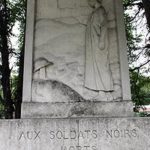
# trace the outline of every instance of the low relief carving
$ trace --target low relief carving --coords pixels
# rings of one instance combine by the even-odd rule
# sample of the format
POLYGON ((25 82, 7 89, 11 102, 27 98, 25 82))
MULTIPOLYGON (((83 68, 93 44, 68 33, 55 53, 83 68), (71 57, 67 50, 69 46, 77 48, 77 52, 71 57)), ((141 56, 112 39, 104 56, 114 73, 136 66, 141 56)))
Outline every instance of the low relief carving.
POLYGON ((58 0, 58 8, 75 8, 76 6, 76 0, 68 0, 70 1, 66 0, 58 0))
MULTIPOLYGON (((109 44, 110 36, 109 29, 115 27, 114 20, 115 19, 111 19, 111 23, 107 16, 106 10, 102 4, 102 0, 83 0, 82 5, 88 4, 89 15, 84 16, 80 14, 79 17, 63 17, 52 19, 40 19, 36 21, 35 42, 34 65, 34 76, 33 89, 32 96, 35 101, 39 101, 41 99, 52 102, 56 101, 58 102, 63 101, 65 103, 66 95, 60 96, 62 92, 62 89, 57 88, 57 92, 53 93, 52 94, 53 90, 49 91, 48 90, 53 84, 53 80, 60 84, 67 85, 71 89, 80 95, 83 100, 102 101, 111 101, 115 99, 118 100, 121 96, 120 90, 116 91, 116 87, 120 87, 120 76, 114 76, 119 69, 118 60, 117 62, 118 68, 112 69, 115 67, 110 67, 109 53, 110 45, 112 45, 112 40, 109 44), (113 78, 111 72, 113 72, 113 78), (50 87, 47 89, 45 88, 50 87)), ((69 6, 72 11, 72 5, 76 5, 74 0, 72 4, 69 0, 57 0, 58 4, 65 7, 69 6), (65 1, 68 3, 63 3, 65 1)), ((60 6, 57 6, 60 8, 56 8, 56 11, 61 10, 60 6)), ((118 49, 113 46, 112 50, 118 49)), ((78 101, 75 98, 74 101, 78 101)), ((111 53, 115 53, 114 51, 111 53)))
POLYGON ((49 62, 46 58, 41 57, 37 59, 36 59, 34 63, 34 73, 38 74, 37 75, 37 78, 40 79, 46 79, 47 77, 47 70, 46 70, 48 66, 52 66, 53 64, 53 62, 49 62))
MULTIPOLYGON (((93 9, 93 11, 88 20, 88 22, 86 30, 86 52, 85 81, 85 87, 92 90, 99 91, 100 97, 105 92, 109 92, 113 91, 113 81, 110 69, 109 56, 109 48, 108 31, 108 27, 107 14, 105 9, 102 5, 102 0, 92 1, 94 0, 89 0, 89 4, 93 9)), ((104 97, 105 99, 105 94, 104 97)))
POLYGON ((66 0, 58 0, 58 8, 65 9, 66 8, 70 8, 83 7, 87 7, 88 6, 87 1, 88 0, 68 0, 70 1, 66 0))

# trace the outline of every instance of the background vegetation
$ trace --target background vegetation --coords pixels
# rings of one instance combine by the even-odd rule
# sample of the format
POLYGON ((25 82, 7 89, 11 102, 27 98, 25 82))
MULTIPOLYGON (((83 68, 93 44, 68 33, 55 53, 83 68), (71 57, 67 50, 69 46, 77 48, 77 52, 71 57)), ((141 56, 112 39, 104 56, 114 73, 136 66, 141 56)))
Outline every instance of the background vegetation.
POLYGON ((23 65, 24 45, 25 37, 24 39, 25 23, 26 16, 25 18, 26 10, 26 0, 0 0, 0 54, 1 58, 0 71, 1 78, 0 95, 1 99, 0 100, 1 115, 0 117, 9 119, 16 118, 20 118, 21 107, 22 95, 22 87, 23 69, 23 65), (16 49, 13 48, 11 40, 13 36, 17 36, 17 35, 13 34, 13 29, 17 22, 18 24, 18 29, 20 32, 19 36, 18 34, 18 38, 19 47, 16 49), (18 66, 17 74, 15 76, 13 73, 14 66, 18 66), (16 62, 15 62, 12 67, 11 62, 12 58, 16 58, 16 62))
POLYGON ((136 107, 150 104, 150 70, 149 66, 150 58, 150 30, 150 1, 148 0, 124 0, 124 4, 125 16, 126 33, 128 50, 128 54, 130 70, 131 87, 132 95, 132 99, 136 107))

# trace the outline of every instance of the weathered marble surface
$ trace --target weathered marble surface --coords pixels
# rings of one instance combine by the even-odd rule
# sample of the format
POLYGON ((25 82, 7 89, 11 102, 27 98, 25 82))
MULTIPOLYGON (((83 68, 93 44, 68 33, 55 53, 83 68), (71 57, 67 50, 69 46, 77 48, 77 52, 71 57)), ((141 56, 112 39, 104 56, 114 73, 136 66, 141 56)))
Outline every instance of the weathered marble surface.
MULTIPOLYGON (((24 103, 22 105, 22 118, 64 118, 73 117, 71 118, 78 117, 117 117, 124 117, 133 116, 133 106, 132 102, 128 101, 114 102, 97 102, 83 101, 69 102, 68 103, 68 99, 65 100, 67 101, 65 104, 64 102, 52 103, 45 102, 45 103, 34 102, 24 103)), ((74 100, 74 99, 83 100, 79 98, 81 97, 76 97, 72 99, 74 100)))
MULTIPOLYGON (((110 70, 112 75, 113 81, 114 92, 111 92, 111 95, 108 94, 104 97, 98 97, 99 93, 94 90, 89 89, 85 87, 85 61, 86 47, 85 49, 86 38, 85 40, 87 26, 89 17, 93 11, 93 10, 88 3, 88 0, 37 0, 36 4, 35 25, 35 32, 34 53, 33 51, 34 58, 34 62, 32 90, 32 101, 35 102, 66 102, 67 96, 69 95, 63 95, 60 88, 57 89, 58 93, 51 90, 53 86, 53 82, 63 85, 62 88, 68 86, 72 92, 74 91, 80 95, 84 100, 103 101, 109 101, 118 100, 122 99, 121 83, 121 79, 119 59, 119 51, 118 46, 116 18, 115 4, 113 0, 103 1, 103 5, 106 9, 107 17, 108 22, 114 22, 109 25, 108 31, 109 45, 109 62, 110 70)), ((108 81, 103 79, 105 83, 108 81)))
POLYGON ((88 118, 84 119, 31 119, 6 121, 2 120, 0 122, 0 150, 150 150, 150 118, 88 118))
MULTIPOLYGON (((22 118, 33 117, 43 118, 48 117, 54 117, 83 116, 87 117, 92 116, 105 116, 109 117, 114 116, 132 116, 132 107, 130 89, 126 45, 125 33, 123 19, 123 13, 122 0, 103 0, 102 5, 106 11, 108 24, 108 40, 109 42, 107 52, 108 50, 109 61, 107 65, 113 81, 113 91, 107 91, 108 89, 100 94, 99 90, 94 90, 90 89, 85 86, 86 50, 86 33, 89 17, 96 10, 89 5, 89 0, 28 0, 27 14, 25 59, 23 93, 22 118), (116 108, 118 108, 116 112, 116 108)), ((106 80, 104 75, 102 80, 106 80)), ((90 2, 98 1, 94 0, 90 2)))

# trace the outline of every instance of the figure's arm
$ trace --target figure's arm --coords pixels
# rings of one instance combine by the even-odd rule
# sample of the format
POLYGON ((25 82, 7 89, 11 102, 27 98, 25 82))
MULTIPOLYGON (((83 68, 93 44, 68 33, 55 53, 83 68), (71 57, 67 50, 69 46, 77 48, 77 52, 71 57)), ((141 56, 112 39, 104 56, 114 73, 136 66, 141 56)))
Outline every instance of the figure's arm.
POLYGON ((105 44, 106 41, 105 42, 106 39, 107 37, 108 39, 107 34, 107 27, 103 26, 101 28, 101 34, 99 40, 99 47, 101 50, 105 49, 106 46, 106 42, 105 44))
POLYGON ((99 46, 100 50, 104 50, 106 48, 107 44, 107 42, 106 42, 108 37, 107 33, 108 31, 108 19, 107 15, 108 15, 104 7, 101 7, 99 10, 98 14, 99 16, 99 28, 100 32, 99 41, 99 46))
POLYGON ((108 28, 115 28, 116 27, 116 23, 115 19, 113 20, 109 20, 108 23, 108 28))
POLYGON ((94 19, 93 23, 94 29, 97 35, 97 36, 101 36, 101 29, 102 23, 101 25, 102 21, 102 10, 100 9, 94 14, 93 19, 94 17, 93 21, 94 19))
POLYGON ((94 29, 96 32, 97 36, 100 36, 101 32, 101 26, 99 24, 95 24, 97 25, 94 25, 94 29))
POLYGON ((108 28, 115 28, 116 27, 116 23, 115 16, 113 13, 113 12, 110 11, 108 14, 108 28))

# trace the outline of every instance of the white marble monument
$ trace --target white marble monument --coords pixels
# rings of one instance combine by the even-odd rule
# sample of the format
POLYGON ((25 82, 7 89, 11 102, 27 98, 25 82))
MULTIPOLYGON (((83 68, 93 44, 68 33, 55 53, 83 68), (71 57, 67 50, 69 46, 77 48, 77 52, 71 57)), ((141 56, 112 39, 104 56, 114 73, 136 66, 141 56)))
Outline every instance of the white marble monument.
POLYGON ((125 31, 123 19, 123 13, 122 0, 32 0, 28 0, 26 35, 25 61, 24 76, 23 99, 22 108, 22 119, 18 120, 5 120, 0 121, 0 150, 150 150, 150 118, 137 118, 133 117, 131 97, 130 92, 129 75, 127 57, 125 31))
POLYGON ((25 65, 24 74, 24 88, 23 95, 22 116, 23 118, 34 117, 47 117, 94 116, 128 116, 132 111, 132 106, 130 94, 129 74, 128 69, 126 45, 123 17, 123 13, 121 0, 62 0, 33 0, 28 2, 27 26, 26 37, 25 65))

